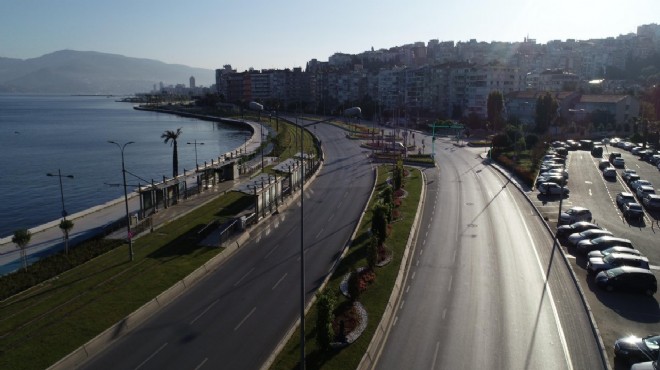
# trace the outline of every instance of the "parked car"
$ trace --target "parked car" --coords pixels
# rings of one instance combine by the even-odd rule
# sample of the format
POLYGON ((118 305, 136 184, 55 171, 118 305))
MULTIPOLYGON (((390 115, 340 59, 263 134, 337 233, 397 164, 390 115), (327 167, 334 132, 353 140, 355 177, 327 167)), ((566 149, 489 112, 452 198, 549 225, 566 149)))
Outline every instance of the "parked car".
POLYGON ((636 174, 636 170, 628 168, 627 168, 622 171, 621 172, 621 176, 623 180, 627 182, 628 180, 629 175, 636 174))
POLYGON ((545 182, 540 184, 539 184, 538 188, 541 194, 548 195, 568 195, 570 192, 568 188, 564 186, 565 187, 563 187, 558 184, 550 182, 545 182))
POLYGON ((621 157, 617 157, 619 158, 615 158, 612 160, 612 164, 614 167, 621 168, 625 166, 625 160, 621 157))
POLYGON ((623 216, 627 219, 632 219, 639 220, 643 219, 644 215, 644 212, 642 207, 639 203, 633 202, 629 202, 631 203, 626 203, 623 208, 623 216))
POLYGON ((608 168, 604 168, 602 172, 603 176, 603 177, 613 179, 611 178, 616 178, 616 169, 613 167, 606 167, 608 168))
POLYGON ((645 194, 655 194, 655 190, 653 186, 647 185, 642 185, 636 188, 636 194, 638 198, 640 200, 644 198, 645 194))
POLYGON ((610 254, 615 253, 625 253, 633 255, 638 255, 638 256, 642 255, 640 251, 622 246, 614 246, 601 251, 600 250, 596 250, 588 253, 588 258, 597 257, 604 257, 610 254))
POLYGON ((596 274, 601 271, 608 270, 622 266, 628 266, 637 267, 649 270, 650 268, 647 257, 637 255, 613 253, 606 256, 589 258, 587 265, 587 272, 590 274, 596 274))
POLYGON ((540 173, 540 176, 550 176, 557 175, 562 176, 566 179, 570 178, 569 177, 568 171, 561 169, 551 169, 544 172, 540 173))
POLYGON ((603 147, 601 146, 596 146, 591 149, 591 155, 598 158, 601 158, 603 153, 603 147))
POLYGON ((538 188, 540 184, 546 182, 550 182, 555 183, 559 185, 565 185, 567 181, 564 177, 560 175, 555 175, 557 176, 551 175, 553 176, 539 176, 535 182, 535 186, 538 188))
POLYGON ((649 270, 636 267, 626 266, 622 266, 610 270, 602 271, 596 275, 595 281, 599 287, 608 291, 618 290, 625 291, 635 291, 642 292, 648 295, 652 295, 656 293, 657 289, 657 281, 653 273, 649 270))
POLYGON ((631 183, 640 179, 640 176, 636 174, 630 174, 626 180, 625 180, 627 184, 631 184, 631 183))
POLYGON ((560 214, 559 223, 562 224, 572 224, 579 221, 586 221, 591 222, 592 218, 592 214, 590 210, 584 207, 576 206, 565 211, 560 214))
POLYGON ((610 167, 610 162, 607 160, 600 160, 598 164, 598 166, 599 170, 603 170, 605 168, 610 167))
POLYGON ((649 194, 644 197, 644 198, 642 202, 645 207, 649 210, 653 211, 658 210, 660 210, 660 195, 656 194, 649 194))
POLYGON ((631 189, 635 192, 639 186, 645 186, 643 185, 649 186, 653 186, 653 185, 650 181, 641 179, 636 181, 635 181, 630 184, 631 189))
POLYGON ((622 246, 634 249, 632 242, 628 239, 621 238, 612 236, 603 236, 595 239, 581 241, 577 244, 576 249, 579 253, 586 254, 595 250, 603 250, 615 246, 622 246))
POLYGON ((593 229, 587 230, 582 232, 569 235, 568 239, 568 243, 572 246, 576 246, 580 241, 594 239, 602 236, 609 235, 611 236, 613 234, 609 231, 604 229, 593 229))
POLYGON ((636 200, 633 194, 628 192, 619 192, 616 196, 616 200, 617 206, 622 209, 624 205, 631 202, 636 202, 636 200))
POLYGON ((611 153, 610 154, 608 159, 611 164, 614 158, 619 158, 621 157, 621 153, 617 152, 613 152, 611 153))
POLYGON ((643 338, 631 335, 626 337, 620 338, 615 341, 614 350, 615 360, 630 364, 641 362, 650 361, 657 359, 660 352, 660 335, 650 335, 643 338))
POLYGON ((567 237, 572 234, 594 229, 601 229, 601 227, 597 225, 587 221, 580 221, 567 225, 562 225, 557 228, 556 234, 558 238, 563 238, 567 237))

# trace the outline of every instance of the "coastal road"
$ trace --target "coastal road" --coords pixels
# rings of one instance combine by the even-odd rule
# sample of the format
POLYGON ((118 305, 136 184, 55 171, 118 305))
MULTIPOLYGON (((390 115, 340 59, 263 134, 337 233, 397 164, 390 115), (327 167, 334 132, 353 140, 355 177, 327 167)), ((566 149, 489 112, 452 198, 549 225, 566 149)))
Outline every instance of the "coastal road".
POLYGON ((541 369, 593 369, 604 368, 597 341, 578 291, 559 250, 533 208, 515 186, 479 158, 479 150, 456 147, 446 139, 437 139, 436 144, 436 159, 439 169, 427 170, 427 196, 418 237, 391 330, 376 365, 376 369, 541 369))
MULTIPOLYGON (((219 369, 257 369, 262 365, 299 316, 301 214, 299 201, 250 231, 251 239, 218 269, 140 326, 84 365, 85 369, 219 369)), ((322 140, 325 154, 325 163, 316 179, 304 192, 304 217, 305 283, 306 301, 310 299, 339 256, 351 235, 367 202, 375 180, 373 167, 355 141, 346 140, 344 130, 321 123, 314 131, 322 140)))

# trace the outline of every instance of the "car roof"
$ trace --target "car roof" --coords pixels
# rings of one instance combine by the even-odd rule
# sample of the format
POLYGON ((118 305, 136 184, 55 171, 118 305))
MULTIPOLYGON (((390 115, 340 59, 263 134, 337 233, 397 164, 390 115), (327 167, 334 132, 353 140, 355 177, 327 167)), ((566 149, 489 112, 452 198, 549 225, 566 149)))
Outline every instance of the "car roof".
POLYGON ((653 274, 650 270, 642 268, 630 266, 621 266, 613 269, 607 270, 610 272, 615 275, 619 275, 623 273, 641 273, 645 274, 654 275, 653 274))
POLYGON ((605 257, 609 259, 630 260, 640 260, 648 262, 648 258, 644 256, 624 253, 615 252, 617 253, 612 253, 605 257))
POLYGON ((621 241, 626 243, 630 243, 632 242, 628 239, 613 236, 609 236, 605 235, 607 236, 602 236, 598 238, 592 240, 593 243, 596 243, 608 241, 621 241))
POLYGON ((660 199, 660 194, 648 194, 647 197, 651 200, 653 200, 660 199))
POLYGON ((619 192, 621 193, 616 194, 621 196, 624 197, 633 197, 634 195, 632 193, 628 192, 619 192))
POLYGON ((586 207, 576 206, 572 207, 568 210, 579 211, 589 211, 586 207))
POLYGON ((601 251, 603 252, 608 251, 608 253, 618 253, 637 254, 641 255, 641 253, 639 250, 622 246, 614 246, 601 251))

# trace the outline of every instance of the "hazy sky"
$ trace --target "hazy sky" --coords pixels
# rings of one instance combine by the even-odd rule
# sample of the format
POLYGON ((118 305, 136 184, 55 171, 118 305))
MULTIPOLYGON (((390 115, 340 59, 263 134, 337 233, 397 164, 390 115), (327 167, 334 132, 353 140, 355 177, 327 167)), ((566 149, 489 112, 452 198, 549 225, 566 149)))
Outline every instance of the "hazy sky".
POLYGON ((240 1, 233 0, 0 0, 0 56, 23 59, 32 58, 63 49, 104 52, 212 69, 228 64, 241 71, 248 69, 303 67, 312 57, 325 62, 335 52, 355 54, 373 48, 385 48, 434 39, 442 41, 522 41, 526 35, 542 43, 553 40, 601 38, 636 32, 638 24, 660 23, 660 0, 412 0, 408 1, 374 0, 335 0, 331 1, 303 0, 240 1))

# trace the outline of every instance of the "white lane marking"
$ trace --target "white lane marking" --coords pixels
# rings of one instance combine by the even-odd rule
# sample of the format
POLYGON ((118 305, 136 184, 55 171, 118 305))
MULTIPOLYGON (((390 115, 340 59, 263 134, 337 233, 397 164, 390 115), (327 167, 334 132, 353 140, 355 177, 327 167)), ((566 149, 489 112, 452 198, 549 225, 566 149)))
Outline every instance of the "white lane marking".
POLYGON ((400 305, 399 309, 402 310, 405 302, 405 300, 402 300, 400 305))
POLYGON ((443 309, 442 315, 442 319, 444 320, 446 316, 446 313, 447 309, 445 309, 447 308, 443 309))
POLYGON ((650 265, 650 269, 655 270, 660 270, 660 266, 652 265, 650 265))
POLYGON ((134 370, 138 370, 139 369, 144 365, 151 359, 155 356, 163 349, 169 344, 166 342, 148 357, 141 363, 136 367, 135 366, 134 370))
POLYGON ((264 259, 266 259, 279 247, 279 243, 275 245, 267 254, 267 255, 264 256, 264 259))
POLYGON ((287 275, 289 273, 285 273, 275 284, 271 289, 272 290, 276 289, 276 288, 282 281, 287 275))
POLYGON ((208 305, 206 309, 205 309, 189 323, 192 325, 193 324, 206 313, 216 304, 220 301, 217 298, 216 300, 209 305, 208 305))
POLYGON ((435 364, 437 360, 437 359, 439 348, 440 343, 438 342, 436 342, 435 350, 434 353, 433 360, 431 368, 431 370, 434 370, 435 368, 435 364))
POLYGON ((406 289, 405 293, 408 293, 410 288, 410 285, 408 285, 406 289))
POLYGON ((208 358, 206 358, 193 370, 199 370, 208 360, 208 358))
POLYGON ((564 351, 565 360, 569 370, 573 369, 572 363, 570 359, 570 355, 565 336, 559 318, 558 312, 555 304, 550 286, 538 253, 537 248, 532 237, 524 217, 521 220, 526 231, 528 238, 532 245, 532 249, 535 255, 537 261, 537 265, 539 269, 545 285, 546 285, 546 290, 552 310, 562 347, 564 351))
POLYGON ((451 274, 450 279, 448 286, 448 292, 451 292, 453 280, 453 274, 452 276, 451 274))
POLYGON ((330 221, 334 218, 335 214, 336 213, 333 213, 329 216, 328 221, 330 221))
POLYGON ((253 271, 254 271, 254 268, 251 269, 238 280, 234 285, 235 286, 237 286, 242 281, 253 271))
POLYGON ((398 316, 395 316, 392 326, 394 326, 392 327, 396 326, 396 324, 398 320, 398 316))
POLYGON ((257 307, 253 307, 252 309, 234 329, 234 331, 235 331, 240 328, 241 325, 255 312, 256 308, 257 307))
POLYGON ((411 280, 414 280, 416 273, 416 271, 413 271, 413 273, 411 277, 411 280))
POLYGON ((589 196, 593 196, 591 188, 590 187, 588 191, 589 195, 589 196))
POLYGON ((315 237, 315 239, 318 239, 324 231, 324 228, 322 228, 317 234, 315 237))

